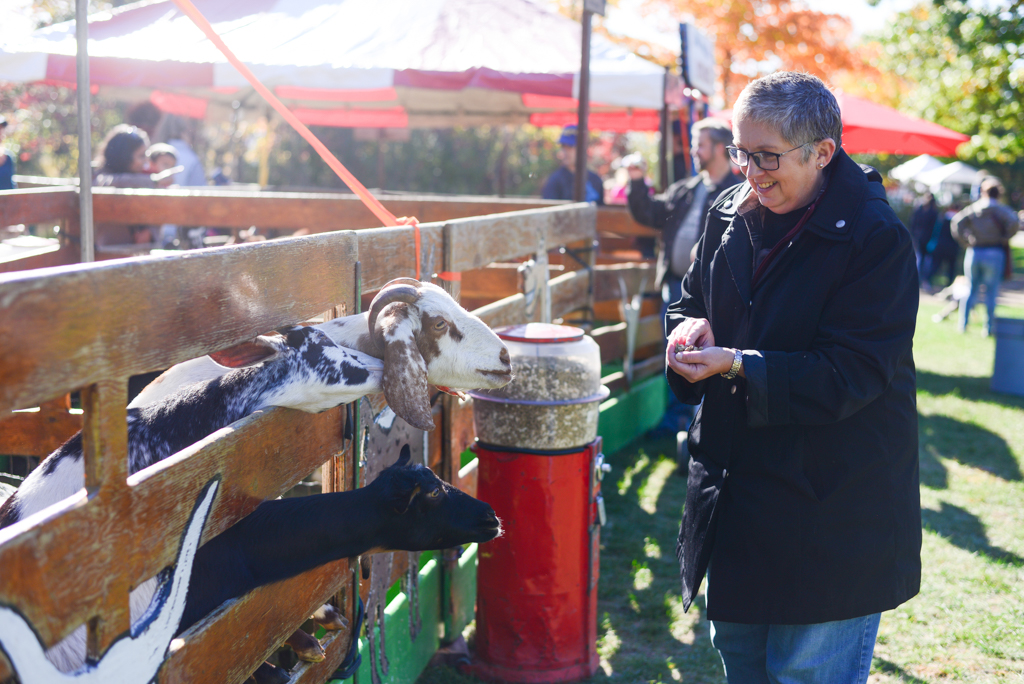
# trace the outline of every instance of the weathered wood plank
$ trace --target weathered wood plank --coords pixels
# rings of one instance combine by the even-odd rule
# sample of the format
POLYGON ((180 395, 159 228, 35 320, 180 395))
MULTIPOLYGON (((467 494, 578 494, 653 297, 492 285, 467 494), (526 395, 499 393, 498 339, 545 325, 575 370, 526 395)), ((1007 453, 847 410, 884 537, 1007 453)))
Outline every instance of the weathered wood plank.
MULTIPOLYGON (((660 356, 655 356, 637 363, 634 368, 633 381, 634 385, 647 378, 658 374, 664 371, 664 359, 660 356)), ((602 378, 602 383, 613 393, 626 389, 630 386, 623 372, 616 372, 602 378)))
MULTIPOLYGON (((598 343, 601 349, 601 363, 622 359, 625 355, 627 350, 626 329, 625 322, 596 329, 590 334, 598 343)), ((660 315, 642 317, 638 324, 637 337, 634 349, 639 350, 648 345, 661 344, 663 340, 663 322, 660 315)))
MULTIPOLYGON (((219 609, 181 635, 182 644, 170 655, 159 672, 158 681, 162 684, 232 684, 243 681, 296 629, 321 605, 333 595, 348 576, 348 560, 342 559, 293 578, 259 588, 244 596, 226 603, 219 609)), ((349 630, 340 630, 333 639, 345 645, 342 649, 342 655, 348 644, 349 630)))
MULTIPOLYGON (((355 195, 335 193, 267 192, 245 192, 210 189, 178 189, 158 190, 95 188, 94 193, 94 214, 97 222, 202 225, 244 228, 254 225, 266 228, 297 229, 304 228, 313 233, 349 229, 364 229, 380 227, 380 222, 355 195)), ((555 206, 565 206, 564 202, 529 199, 460 196, 450 197, 381 194, 377 198, 396 216, 414 216, 422 223, 447 221, 452 219, 555 206)))
POLYGON ((4 348, 4 361, 0 366, 0 413, 27 407, 104 379, 120 378, 162 368, 234 344, 281 325, 301 321, 353 296, 357 238, 350 231, 194 252, 181 256, 151 257, 0 276, 0 348, 4 348))
POLYGON ((448 222, 452 227, 453 244, 456 250, 453 256, 452 271, 466 271, 483 267, 492 262, 512 259, 537 252, 541 249, 550 249, 578 240, 596 237, 596 207, 588 204, 569 204, 564 206, 530 210, 464 219, 456 219, 448 222))
MULTIPOLYGON (((375 292, 392 279, 402 277, 415 278, 416 253, 415 248, 415 232, 413 228, 404 226, 362 230, 355 233, 360 246, 359 253, 361 268, 363 293, 375 292)), ((421 280, 428 282, 432 273, 442 270, 443 248, 443 224, 420 224, 421 248, 421 280)))
POLYGON ((43 403, 37 412, 20 412, 7 416, 0 424, 0 454, 44 457, 53 451, 82 428, 82 413, 70 413, 70 395, 65 395, 55 400, 43 403))
POLYGON ((183 531, 200 490, 214 476, 220 474, 223 481, 203 534, 206 541, 249 513, 262 501, 277 497, 343 447, 342 434, 343 410, 339 408, 316 415, 285 409, 256 412, 178 454, 128 478, 128 489, 103 487, 87 500, 84 491, 46 514, 41 513, 0 531, 0 602, 18 606, 47 645, 55 643, 94 614, 121 581, 135 586, 175 560, 183 531))
POLYGON ((58 188, 40 188, 13 190, 0 193, 0 225, 32 224, 48 221, 58 221, 79 213, 78 189, 70 187, 60 187, 58 188))
POLYGON ((627 206, 603 206, 598 208, 597 215, 597 229, 599 233, 609 233, 624 236, 657 237, 661 231, 639 224, 633 218, 627 206))
POLYGON ((641 292, 641 285, 643 293, 651 293, 660 291, 655 282, 655 265, 650 263, 629 263, 624 264, 596 266, 595 271, 595 300, 599 302, 611 300, 622 300, 622 284, 625 284, 626 296, 631 296, 641 292))

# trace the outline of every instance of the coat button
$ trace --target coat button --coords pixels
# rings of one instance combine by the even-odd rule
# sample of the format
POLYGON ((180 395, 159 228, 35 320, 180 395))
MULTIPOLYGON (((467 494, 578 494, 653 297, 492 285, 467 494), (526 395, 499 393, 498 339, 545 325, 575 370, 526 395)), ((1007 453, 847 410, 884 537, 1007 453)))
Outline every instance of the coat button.
POLYGON ((735 394, 737 390, 736 386, 734 385, 733 385, 730 390, 731 395, 732 394, 735 394))
POLYGON ((836 226, 837 228, 841 228, 845 226, 846 224, 845 220, 840 220, 836 222, 836 226))
POLYGON ((723 479, 728 477, 729 474, 727 469, 723 469, 723 479))

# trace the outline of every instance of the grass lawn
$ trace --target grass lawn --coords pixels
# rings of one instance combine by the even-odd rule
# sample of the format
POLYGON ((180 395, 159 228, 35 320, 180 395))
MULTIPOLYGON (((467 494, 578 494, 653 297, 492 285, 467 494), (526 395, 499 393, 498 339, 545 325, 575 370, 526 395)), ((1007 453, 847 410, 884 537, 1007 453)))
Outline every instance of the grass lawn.
MULTIPOLYGON (((930 319, 940 306, 923 303, 914 347, 918 369, 924 574, 921 595, 883 616, 870 681, 876 684, 902 682, 1024 682, 1024 399, 989 392, 995 342, 980 336, 980 307, 966 335, 956 334, 953 319, 934 324, 930 319)), ((708 627, 700 600, 686 615, 682 611, 674 547, 685 491, 685 479, 674 474, 674 443, 641 442, 608 457, 614 469, 604 482, 609 524, 603 531, 598 629, 602 671, 590 681, 724 683, 720 662, 710 643, 708 627)), ((440 668, 425 671, 418 684, 474 684, 477 680, 440 668)), ((1024 316, 1024 311, 1000 310, 1000 315, 1024 316)))

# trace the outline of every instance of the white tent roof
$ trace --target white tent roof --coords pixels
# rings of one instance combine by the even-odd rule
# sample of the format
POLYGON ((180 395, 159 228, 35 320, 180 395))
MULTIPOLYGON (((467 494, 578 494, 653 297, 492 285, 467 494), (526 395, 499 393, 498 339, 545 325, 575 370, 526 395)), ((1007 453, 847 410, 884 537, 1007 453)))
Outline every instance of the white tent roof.
POLYGON ((962 162, 957 161, 918 175, 914 179, 934 190, 944 185, 954 185, 969 186, 973 184, 979 170, 962 162))
MULTIPOLYGON (((294 109, 401 111, 412 127, 444 119, 471 124, 477 117, 525 122, 532 113, 570 109, 565 101, 578 93, 581 25, 532 0, 337 0, 195 0, 195 4, 237 56, 294 109)), ((90 17, 90 81, 112 95, 135 98, 156 90, 169 95, 197 97, 206 102, 231 102, 248 92, 248 84, 171 0, 148 0, 90 17)), ((663 98, 665 70, 594 34, 591 55, 591 102, 619 108, 661 109, 663 98)), ((75 81, 75 22, 68 22, 41 29, 20 41, 0 47, 0 81, 75 81)))
POLYGON ((942 162, 928 154, 922 154, 899 165, 890 170, 888 174, 891 178, 901 182, 908 182, 915 179, 918 175, 944 166, 942 162))

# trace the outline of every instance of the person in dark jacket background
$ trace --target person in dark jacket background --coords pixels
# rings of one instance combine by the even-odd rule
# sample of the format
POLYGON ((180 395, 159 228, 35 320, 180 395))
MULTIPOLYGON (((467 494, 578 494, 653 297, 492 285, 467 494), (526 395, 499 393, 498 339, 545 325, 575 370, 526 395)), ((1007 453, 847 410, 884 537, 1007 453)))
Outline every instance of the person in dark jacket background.
POLYGON ((678 545, 684 607, 689 608, 706 573, 706 605, 714 647, 720 652, 729 684, 788 682, 864 683, 868 676, 881 612, 895 608, 919 592, 921 532, 915 371, 912 348, 918 304, 918 278, 912 239, 888 205, 878 172, 854 163, 842 149, 842 126, 838 101, 820 80, 805 73, 777 72, 745 87, 734 107, 732 160, 743 170, 748 182, 724 193, 710 211, 694 264, 682 283, 682 299, 668 311, 667 377, 680 400, 701 405, 689 434, 689 480, 678 545))
MULTIPOLYGON (((662 290, 663 316, 669 305, 680 299, 682 279, 692 263, 692 253, 703 230, 709 208, 724 191, 741 182, 741 178, 733 173, 726 147, 732 144, 733 136, 728 124, 719 119, 705 119, 693 124, 691 152, 698 175, 679 179, 659 195, 651 197, 640 166, 629 166, 628 204, 632 216, 638 223, 661 230, 662 246, 659 254, 656 271, 657 285, 662 290)), ((654 437, 685 430, 693 414, 689 407, 670 396, 663 419, 655 431, 654 437)))
POLYGON ((918 202, 911 216, 910 223, 910 232, 914 243, 917 262, 922 284, 926 281, 925 276, 924 258, 927 253, 927 247, 939 216, 939 209, 933 194, 927 192, 918 202))
MULTIPOLYGON (((564 200, 572 200, 574 196, 574 180, 576 161, 577 127, 571 124, 565 128, 559 140, 560 147, 558 157, 562 164, 546 181, 542 189, 542 195, 543 199, 564 200)), ((603 185, 600 177, 594 172, 587 168, 586 173, 585 195, 583 201, 594 202, 599 205, 604 205, 604 198, 603 185)))

